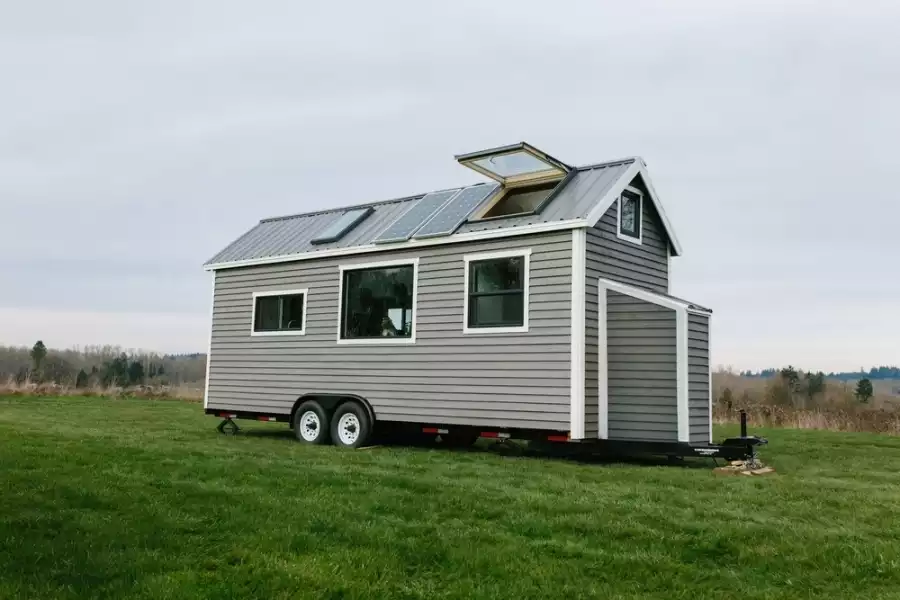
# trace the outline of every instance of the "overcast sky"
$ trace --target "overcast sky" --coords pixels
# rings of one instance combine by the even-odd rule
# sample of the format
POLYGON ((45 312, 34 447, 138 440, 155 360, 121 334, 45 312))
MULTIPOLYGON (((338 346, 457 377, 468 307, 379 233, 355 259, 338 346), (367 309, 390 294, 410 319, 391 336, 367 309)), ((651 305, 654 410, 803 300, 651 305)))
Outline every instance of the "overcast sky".
POLYGON ((73 2, 1 2, 0 19, 0 343, 30 344, 40 337, 52 348, 99 342, 164 351, 206 351, 211 278, 200 264, 263 217, 388 198, 477 181, 478 176, 454 163, 453 154, 525 140, 570 163, 583 164, 630 155, 642 155, 685 251, 675 262, 671 292, 715 309, 713 361, 741 369, 792 363, 807 368, 837 369, 900 362, 900 201, 895 187, 900 166, 900 5, 895 2, 677 2, 592 2, 456 1, 452 3, 395 2, 91 2, 73 2))

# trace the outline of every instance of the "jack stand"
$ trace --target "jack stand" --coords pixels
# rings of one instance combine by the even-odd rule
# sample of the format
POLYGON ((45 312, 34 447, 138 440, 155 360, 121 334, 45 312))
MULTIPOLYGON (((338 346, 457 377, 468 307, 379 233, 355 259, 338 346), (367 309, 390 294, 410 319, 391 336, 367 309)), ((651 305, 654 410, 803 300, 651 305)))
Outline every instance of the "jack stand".
POLYGON ((217 427, 217 429, 220 433, 225 434, 236 435, 240 430, 237 424, 230 418, 225 418, 217 427))

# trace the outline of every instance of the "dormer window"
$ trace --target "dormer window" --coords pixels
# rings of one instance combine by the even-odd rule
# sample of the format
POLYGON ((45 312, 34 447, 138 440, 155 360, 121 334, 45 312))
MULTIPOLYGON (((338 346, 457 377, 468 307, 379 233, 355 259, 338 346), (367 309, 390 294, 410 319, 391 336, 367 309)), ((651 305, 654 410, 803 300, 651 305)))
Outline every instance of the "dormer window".
POLYGON ((556 189, 561 188, 561 183, 573 170, 569 166, 526 143, 523 143, 456 156, 459 163, 499 182, 501 185, 482 208, 470 220, 487 219, 529 215, 539 213, 553 197, 556 189))
POLYGON ((624 189, 621 194, 618 201, 618 237, 636 243, 641 243, 642 237, 642 202, 643 194, 637 189, 629 186, 624 189))

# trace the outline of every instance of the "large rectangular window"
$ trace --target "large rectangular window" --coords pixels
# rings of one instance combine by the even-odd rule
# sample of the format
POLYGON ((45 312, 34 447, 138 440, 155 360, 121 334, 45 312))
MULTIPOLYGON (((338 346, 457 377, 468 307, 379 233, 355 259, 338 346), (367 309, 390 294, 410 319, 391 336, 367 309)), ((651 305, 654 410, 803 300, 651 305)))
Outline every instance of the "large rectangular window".
POLYGON ((503 333, 528 331, 528 287, 530 251, 526 250, 513 251, 466 256, 466 288, 464 333, 503 333))
POLYGON ((251 335, 287 335, 292 334, 301 335, 305 334, 306 303, 307 289, 297 290, 253 293, 253 310, 251 335))
POLYGON ((393 262, 341 267, 341 319, 339 341, 412 342, 415 336, 415 317, 416 263, 399 263, 393 262))

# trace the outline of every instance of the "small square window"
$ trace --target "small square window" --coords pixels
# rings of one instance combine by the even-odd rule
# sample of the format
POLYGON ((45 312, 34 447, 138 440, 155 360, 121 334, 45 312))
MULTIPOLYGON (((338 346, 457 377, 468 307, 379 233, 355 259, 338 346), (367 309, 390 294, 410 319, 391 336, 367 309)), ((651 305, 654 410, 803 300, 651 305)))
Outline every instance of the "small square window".
POLYGON ((626 237, 638 242, 641 240, 642 194, 626 189, 622 193, 619 199, 618 229, 619 237, 626 237))
POLYGON ((262 293, 254 295, 254 308, 252 332, 255 335, 280 334, 305 334, 306 290, 302 291, 281 293, 262 293))

